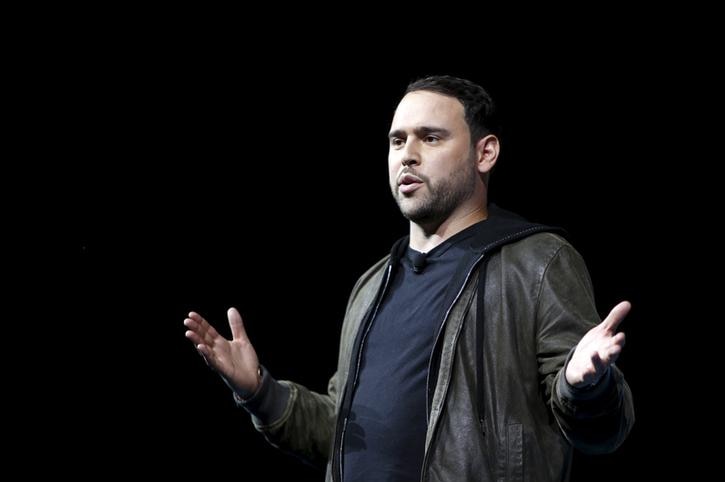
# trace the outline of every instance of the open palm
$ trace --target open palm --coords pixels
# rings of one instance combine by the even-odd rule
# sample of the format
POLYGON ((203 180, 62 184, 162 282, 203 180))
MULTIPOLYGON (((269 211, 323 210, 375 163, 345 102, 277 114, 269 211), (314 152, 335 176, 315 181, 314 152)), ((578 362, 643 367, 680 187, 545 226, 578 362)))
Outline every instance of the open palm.
POLYGON ((219 334, 211 324, 196 312, 190 312, 183 324, 189 329, 184 335, 193 342, 197 350, 205 359, 209 365, 221 375, 233 390, 243 395, 254 393, 258 386, 258 357, 246 333, 241 316, 235 308, 230 308, 227 313, 229 324, 232 334, 232 340, 228 340, 219 334))
POLYGON ((631 307, 630 302, 624 301, 615 306, 604 320, 585 334, 578 344, 572 357, 567 366, 566 373, 566 379, 569 384, 575 387, 582 387, 594 384, 606 373, 609 366, 615 362, 622 350, 625 343, 625 333, 616 333, 616 329, 628 313, 631 307))

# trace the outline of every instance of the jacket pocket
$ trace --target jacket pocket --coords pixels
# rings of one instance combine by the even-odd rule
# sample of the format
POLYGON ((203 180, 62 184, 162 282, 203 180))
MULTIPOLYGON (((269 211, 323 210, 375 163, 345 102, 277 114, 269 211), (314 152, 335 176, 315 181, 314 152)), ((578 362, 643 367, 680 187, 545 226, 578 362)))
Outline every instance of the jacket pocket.
POLYGON ((521 423, 509 424, 506 431, 506 481, 524 481, 523 442, 523 428, 521 423))

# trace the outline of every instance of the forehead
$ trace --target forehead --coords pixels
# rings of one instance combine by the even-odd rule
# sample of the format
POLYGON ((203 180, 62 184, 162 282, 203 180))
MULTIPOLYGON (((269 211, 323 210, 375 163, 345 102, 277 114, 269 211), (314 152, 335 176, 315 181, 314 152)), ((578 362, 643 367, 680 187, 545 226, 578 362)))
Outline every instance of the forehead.
POLYGON ((406 129, 421 126, 428 126, 454 128, 466 128, 464 107, 458 99, 429 91, 415 91, 405 95, 398 105, 392 123, 393 129, 406 129))

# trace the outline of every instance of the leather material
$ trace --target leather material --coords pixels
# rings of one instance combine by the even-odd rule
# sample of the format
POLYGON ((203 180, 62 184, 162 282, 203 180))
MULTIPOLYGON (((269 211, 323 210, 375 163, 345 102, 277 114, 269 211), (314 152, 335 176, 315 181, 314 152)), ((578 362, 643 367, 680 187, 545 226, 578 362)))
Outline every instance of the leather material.
MULTIPOLYGON (((504 246, 489 257, 486 264, 484 312, 483 391, 484 420, 481 424, 477 415, 475 320, 480 263, 466 280, 445 321, 437 358, 426 441, 426 455, 421 478, 425 481, 559 481, 568 479, 574 447, 589 453, 607 452, 616 449, 628 435, 634 421, 631 393, 620 371, 613 366, 611 389, 592 401, 562 399, 556 387, 569 352, 589 329, 599 322, 589 276, 581 256, 558 234, 538 233, 504 246)), ((349 374, 354 373, 359 349, 364 340, 364 321, 370 318, 390 271, 389 257, 384 258, 360 278, 351 295, 343 325, 337 371, 330 381, 327 394, 318 394, 291 382, 284 382, 292 389, 287 408, 280 419, 266 426, 257 426, 275 446, 296 453, 317 464, 327 464, 327 481, 339 480, 339 467, 333 467, 332 460, 340 449, 339 434, 344 428, 344 412, 338 419, 349 374)))

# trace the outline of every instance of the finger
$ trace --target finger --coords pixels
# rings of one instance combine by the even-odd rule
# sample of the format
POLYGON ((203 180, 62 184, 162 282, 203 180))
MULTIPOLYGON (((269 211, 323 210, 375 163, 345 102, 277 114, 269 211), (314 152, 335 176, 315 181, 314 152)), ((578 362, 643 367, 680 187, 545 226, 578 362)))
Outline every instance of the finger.
POLYGON ((619 345, 614 345, 607 350, 605 357, 603 357, 603 361, 605 361, 607 366, 615 363, 619 356, 623 348, 619 345))
POLYGON ((207 365, 212 366, 213 366, 210 362, 210 360, 213 360, 213 354, 209 347, 205 345, 200 344, 195 347, 204 360, 207 365))
POLYGON ((241 340, 249 343, 249 340, 245 330, 241 316, 237 310, 232 307, 227 312, 229 323, 231 329, 232 335, 234 340, 241 340))
POLYGON ((610 365, 614 363, 617 359, 621 352, 624 346, 625 342, 625 337, 624 333, 619 333, 613 337, 611 342, 606 349, 600 351, 599 355, 601 359, 606 365, 610 365))
POLYGON ((184 320, 184 325, 191 331, 195 333, 204 344, 213 345, 215 340, 216 332, 210 325, 203 326, 189 317, 184 320))
POLYGON ((190 318, 198 323, 202 324, 203 323, 208 323, 201 315, 196 312, 193 312, 193 311, 188 313, 188 318, 190 318))
POLYGON ((603 372, 607 365, 605 361, 601 358, 598 352, 594 351, 591 357, 591 361, 593 366, 594 366, 596 374, 600 374, 603 372))
POLYGON ((191 330, 189 330, 185 332, 186 339, 187 337, 195 346, 200 345, 204 345, 205 341, 199 336, 199 334, 191 330))
MULTIPOLYGON (((191 320, 195 324, 195 328, 191 328, 203 335, 207 331, 208 331, 211 326, 206 319, 201 316, 201 315, 197 313, 192 311, 193 312, 189 312, 187 320, 191 320)), ((185 319, 185 325, 190 326, 186 321, 185 319)))
POLYGON ((190 312, 187 319, 194 323, 197 327, 193 327, 185 321, 185 325, 196 332, 204 338, 206 344, 213 345, 215 341, 217 341, 220 336, 214 327, 204 318, 196 312, 190 312))
POLYGON ((203 342, 200 336, 195 332, 191 330, 185 331, 185 336, 193 343, 196 349, 198 354, 202 357, 204 361, 207 366, 212 366, 209 361, 209 358, 212 354, 211 350, 203 342))
POLYGON ((212 366, 206 356, 202 353, 197 350, 197 354, 198 352, 200 356, 201 356, 205 363, 208 367, 212 367, 212 366))
POLYGON ((212 366, 209 361, 203 350, 207 347, 204 345, 199 344, 195 344, 196 351, 203 360, 207 366, 211 367, 212 366))
POLYGON ((605 330, 610 332, 614 332, 623 319, 627 316, 631 308, 631 304, 627 301, 623 301, 618 304, 611 310, 609 314, 606 318, 601 324, 605 330))

